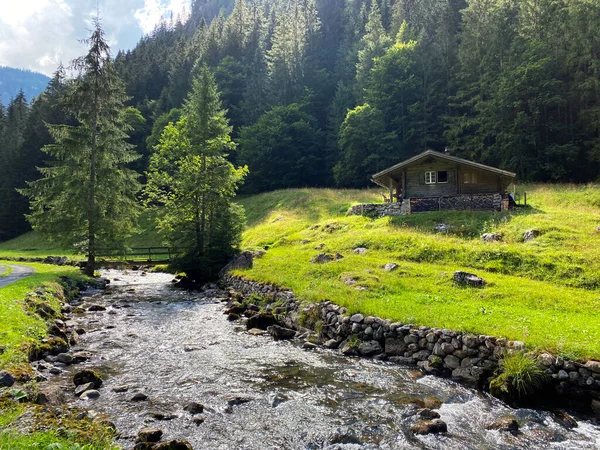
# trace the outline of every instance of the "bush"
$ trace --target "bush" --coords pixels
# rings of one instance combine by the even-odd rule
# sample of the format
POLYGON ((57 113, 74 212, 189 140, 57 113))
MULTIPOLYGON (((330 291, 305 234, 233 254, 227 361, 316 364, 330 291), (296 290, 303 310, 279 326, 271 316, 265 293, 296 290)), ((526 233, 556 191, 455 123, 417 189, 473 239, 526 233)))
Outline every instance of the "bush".
POLYGON ((518 352, 514 353, 506 353, 500 362, 500 367, 501 373, 490 382, 490 393, 496 397, 507 399, 524 397, 532 394, 541 389, 546 382, 547 376, 543 368, 538 365, 534 357, 525 353, 518 352))

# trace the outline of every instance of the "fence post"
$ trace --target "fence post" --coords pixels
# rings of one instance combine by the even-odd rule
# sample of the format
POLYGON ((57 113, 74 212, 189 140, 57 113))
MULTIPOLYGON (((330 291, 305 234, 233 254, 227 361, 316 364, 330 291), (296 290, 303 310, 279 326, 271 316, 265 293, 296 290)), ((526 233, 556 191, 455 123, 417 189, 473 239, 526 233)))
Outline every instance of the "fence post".
POLYGON ((527 194, 528 193, 524 192, 524 206, 527 206, 527 194))

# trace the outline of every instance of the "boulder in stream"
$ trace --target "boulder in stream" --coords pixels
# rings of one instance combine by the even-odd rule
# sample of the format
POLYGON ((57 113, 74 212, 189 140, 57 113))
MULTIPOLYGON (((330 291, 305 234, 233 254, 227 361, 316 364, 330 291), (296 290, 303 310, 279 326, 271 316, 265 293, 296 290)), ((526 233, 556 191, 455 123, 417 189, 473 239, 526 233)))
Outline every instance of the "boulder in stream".
POLYGON ((86 369, 76 373, 73 378, 73 382, 75 386, 84 385, 82 384, 93 383, 94 389, 98 389, 102 384, 102 379, 100 375, 92 370, 86 369))
POLYGON ((191 402, 185 406, 184 409, 187 413, 188 412, 193 415, 203 413, 204 409, 204 405, 196 402, 191 402))
POLYGON ((514 418, 510 417, 504 417, 486 426, 486 429, 491 430, 495 430, 505 432, 509 432, 514 434, 518 432, 519 428, 519 424, 514 418))
POLYGON ((267 330, 275 340, 288 340, 293 338, 297 334, 294 330, 286 328, 276 325, 272 325, 267 328, 267 330))
POLYGON ((135 393, 130 399, 131 402, 137 402, 144 401, 148 400, 148 396, 146 394, 139 392, 137 393, 135 393))
POLYGON ((276 319, 272 314, 266 313, 259 313, 247 319, 246 326, 248 330, 256 328, 263 330, 267 330, 267 328, 271 326, 276 324, 276 319))
POLYGON ((430 434, 447 433, 447 424, 443 420, 439 419, 435 419, 433 420, 429 420, 421 421, 411 427, 411 431, 416 434, 423 435, 430 434))
POLYGON ((90 382, 91 383, 86 383, 78 386, 76 387, 74 392, 75 396, 80 396, 85 392, 94 389, 94 384, 90 382))
POLYGON ((149 428, 144 428, 139 432, 135 442, 142 443, 153 443, 158 442, 161 438, 163 434, 162 430, 156 428, 152 428, 148 427, 149 428))
POLYGON ((80 395, 80 398, 85 400, 89 400, 96 399, 100 397, 100 392, 97 390, 92 389, 84 392, 80 395))
POLYGON ((151 450, 193 450, 193 448, 189 442, 182 440, 174 440, 162 443, 153 446, 151 450))

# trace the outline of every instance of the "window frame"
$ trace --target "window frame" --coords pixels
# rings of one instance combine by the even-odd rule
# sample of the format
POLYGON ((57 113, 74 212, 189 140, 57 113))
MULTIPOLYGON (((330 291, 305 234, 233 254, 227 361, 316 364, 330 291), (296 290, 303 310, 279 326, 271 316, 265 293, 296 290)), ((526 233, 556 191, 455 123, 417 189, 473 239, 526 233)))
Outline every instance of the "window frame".
POLYGON ((448 170, 444 170, 442 171, 437 171, 437 176, 436 183, 439 184, 447 184, 449 181, 449 172, 448 170), (438 175, 442 172, 444 172, 446 175, 446 180, 444 181, 440 181, 440 176, 438 175))
POLYGON ((425 184, 428 185, 432 185, 437 184, 437 171, 426 171, 425 174, 425 184))

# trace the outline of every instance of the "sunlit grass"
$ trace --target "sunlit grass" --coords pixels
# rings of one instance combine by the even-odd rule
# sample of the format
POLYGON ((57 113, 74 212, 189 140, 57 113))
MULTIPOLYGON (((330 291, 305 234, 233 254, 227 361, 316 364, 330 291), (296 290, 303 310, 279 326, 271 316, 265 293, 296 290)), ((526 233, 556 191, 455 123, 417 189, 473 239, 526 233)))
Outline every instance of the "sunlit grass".
POLYGON ((345 217, 350 204, 381 200, 379 191, 347 191, 308 189, 280 191, 243 199, 250 225, 244 235, 244 247, 249 248, 268 248, 266 255, 255 261, 254 269, 237 273, 293 289, 301 298, 312 301, 333 300, 356 311, 420 325, 436 326, 524 340, 528 345, 583 357, 600 357, 600 234, 595 231, 600 222, 600 186, 526 185, 529 207, 509 213, 461 212, 428 213, 396 218, 371 219, 360 217, 345 217), (476 272, 490 283, 482 290, 458 288, 451 280, 452 273, 458 269, 476 272), (341 261, 318 265, 310 263, 310 258, 321 252, 341 253, 345 257, 341 261), (481 242, 480 235, 485 232, 501 233, 504 241, 496 243, 481 242), (523 243, 522 234, 529 229, 538 229, 543 235, 531 242, 523 243), (449 233, 436 233, 433 228, 440 223, 451 225, 449 233), (386 272, 381 269, 388 262, 400 264, 396 272, 386 272), (351 252, 356 247, 368 247, 366 255, 356 255, 351 252), (350 277, 357 282, 352 285, 345 284, 350 277), (324 243, 322 251, 314 248, 324 243))
MULTIPOLYGON (((25 350, 27 346, 42 339, 46 334, 46 324, 38 316, 27 314, 23 306, 23 301, 28 293, 43 285, 52 285, 61 275, 67 275, 72 278, 83 277, 77 268, 69 267, 61 267, 42 264, 30 263, 26 264, 35 269, 35 273, 21 280, 4 287, 0 288, 0 346, 5 348, 0 355, 0 369, 21 368, 27 361, 27 354, 25 350)), ((56 309, 60 307, 57 299, 52 306, 56 309)))

